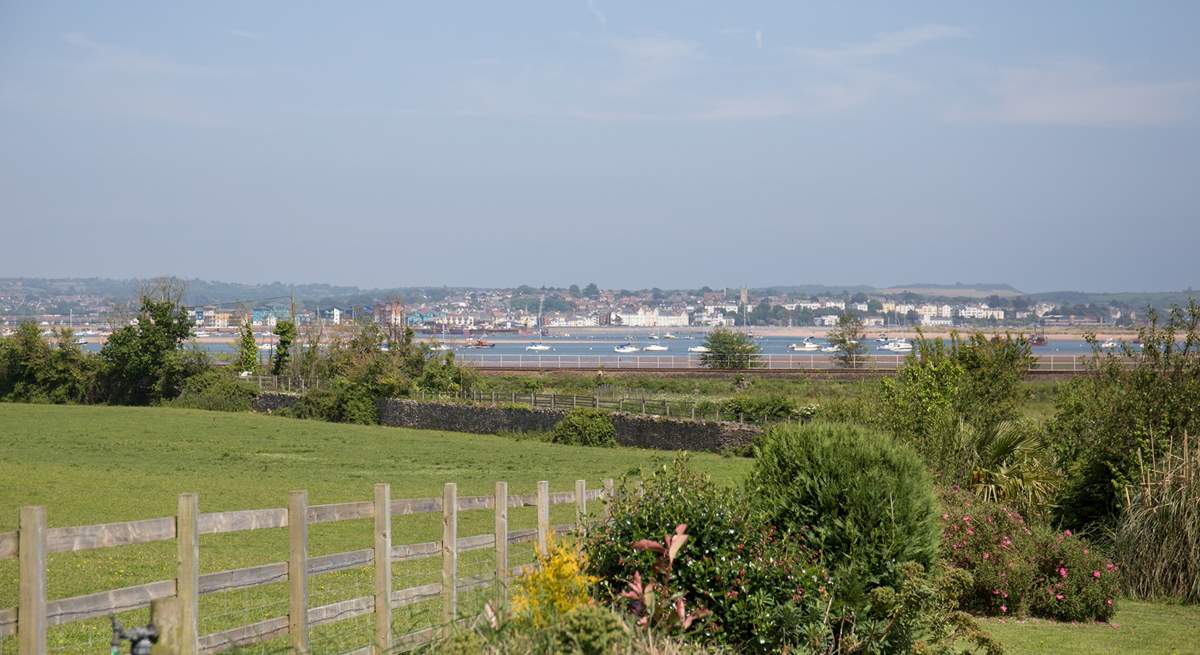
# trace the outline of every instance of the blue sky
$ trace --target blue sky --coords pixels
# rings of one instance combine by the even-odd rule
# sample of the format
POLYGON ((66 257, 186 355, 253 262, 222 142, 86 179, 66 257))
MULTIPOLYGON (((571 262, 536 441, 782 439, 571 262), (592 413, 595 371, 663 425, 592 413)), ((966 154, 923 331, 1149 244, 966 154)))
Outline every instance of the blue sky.
POLYGON ((237 281, 321 281, 369 286, 599 283, 607 287, 679 287, 822 283, 1009 282, 1022 289, 1146 290, 1200 287, 1200 38, 1200 3, 622 2, 583 0, 509 3, 5 2, 0 17, 0 275, 146 276, 165 273, 237 281))

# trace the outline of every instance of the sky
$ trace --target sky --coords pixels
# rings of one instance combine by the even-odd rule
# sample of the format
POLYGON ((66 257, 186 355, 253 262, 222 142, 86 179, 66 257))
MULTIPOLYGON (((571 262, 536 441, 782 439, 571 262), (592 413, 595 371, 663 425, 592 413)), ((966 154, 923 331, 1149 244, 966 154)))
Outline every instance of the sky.
POLYGON ((8 0, 0 4, 0 276, 140 277, 165 274, 237 282, 323 282, 371 287, 441 284, 483 286, 598 284, 605 288, 1007 282, 1027 292, 1054 290, 1127 291, 1200 287, 1200 2, 619 2, 610 0, 486 2, 75 2, 8 0))

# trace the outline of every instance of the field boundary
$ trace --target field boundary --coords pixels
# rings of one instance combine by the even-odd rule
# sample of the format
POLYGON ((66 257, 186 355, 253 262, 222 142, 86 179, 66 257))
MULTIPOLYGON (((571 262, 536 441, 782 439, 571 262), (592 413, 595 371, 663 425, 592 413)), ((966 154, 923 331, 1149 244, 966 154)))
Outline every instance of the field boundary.
POLYGON ((20 584, 18 608, 0 608, 0 639, 16 636, 19 655, 47 655, 47 628, 149 606, 154 624, 168 627, 155 652, 173 655, 211 654, 286 636, 294 652, 309 653, 309 630, 315 627, 373 614, 374 638, 352 653, 384 653, 425 642, 436 634, 436 627, 393 635, 392 613, 396 608, 441 598, 441 627, 460 619, 457 594, 494 587, 492 601, 498 609, 507 602, 509 580, 524 568, 509 566, 509 545, 532 542, 544 553, 553 535, 582 530, 588 502, 613 498, 614 480, 606 478, 601 489, 587 489, 586 481, 577 479, 574 490, 551 492, 547 481, 538 482, 536 494, 509 494, 506 482, 496 482, 494 495, 458 497, 456 483, 446 483, 441 498, 391 499, 389 483, 376 483, 372 500, 309 506, 306 491, 291 491, 287 507, 200 513, 198 494, 180 494, 176 516, 80 526, 48 528, 44 506, 21 507, 19 530, 0 534, 0 559, 18 559, 20 584), (176 541, 176 578, 47 601, 47 555, 159 542, 176 541), (288 560, 200 575, 200 535, 228 533, 285 527, 288 532, 288 560), (288 614, 200 635, 200 596, 255 587, 282 582, 287 584, 288 614), (368 548, 313 557, 307 556, 308 526, 358 519, 374 519, 374 543, 368 548), (312 576, 372 566, 375 594, 309 607, 308 581, 312 576), (442 516, 442 539, 419 543, 393 544, 392 517, 439 512, 442 516), (392 563, 440 557, 442 581, 396 589, 392 585, 392 563), (495 569, 487 576, 459 577, 458 554, 489 549, 495 551, 495 569), (495 513, 495 530, 488 534, 458 537, 458 512, 490 510, 495 513), (509 531, 509 508, 536 507, 537 528, 509 531), (550 506, 575 504, 574 522, 555 525, 550 523, 550 506))

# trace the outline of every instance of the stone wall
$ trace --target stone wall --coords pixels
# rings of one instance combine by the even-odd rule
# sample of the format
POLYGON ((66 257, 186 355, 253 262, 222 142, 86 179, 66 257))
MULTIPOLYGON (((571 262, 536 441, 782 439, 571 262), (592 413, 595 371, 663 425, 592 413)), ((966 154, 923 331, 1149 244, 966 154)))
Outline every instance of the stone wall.
MULTIPOLYGON (((518 432, 549 431, 567 414, 567 410, 531 409, 462 404, 448 404, 396 399, 379 401, 379 420, 383 425, 487 434, 508 431, 518 432)), ((650 415, 641 415, 613 412, 616 441, 625 446, 671 450, 716 451, 749 444, 760 429, 756 427, 724 422, 675 419, 650 415)))
POLYGON ((254 411, 264 413, 271 414, 278 410, 292 407, 299 399, 300 395, 269 392, 259 393, 255 399, 253 407, 254 411))
MULTIPOLYGON (((494 434, 500 432, 521 432, 550 431, 570 410, 532 409, 481 405, 430 402, 401 399, 385 399, 378 402, 380 424, 389 426, 483 434, 494 434)), ((760 431, 757 427, 727 422, 691 420, 613 412, 616 441, 625 446, 671 450, 719 451, 749 444, 760 431)), ((268 414, 295 404, 299 398, 298 394, 262 393, 255 399, 254 410, 268 414)))

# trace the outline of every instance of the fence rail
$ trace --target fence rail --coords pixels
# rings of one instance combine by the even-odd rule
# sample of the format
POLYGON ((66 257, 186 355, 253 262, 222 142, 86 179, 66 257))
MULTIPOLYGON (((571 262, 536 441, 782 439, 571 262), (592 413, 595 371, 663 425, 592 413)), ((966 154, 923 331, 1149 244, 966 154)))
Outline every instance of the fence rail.
POLYGON ((197 494, 180 495, 177 516, 122 522, 48 529, 44 507, 22 507, 18 532, 0 533, 0 559, 19 560, 19 606, 0 609, 0 642, 15 635, 20 655, 46 655, 48 627, 150 606, 154 622, 180 626, 174 643, 160 643, 163 652, 173 655, 195 655, 221 652, 286 636, 294 652, 309 653, 311 628, 371 615, 374 622, 373 637, 349 652, 382 653, 428 641, 437 631, 431 628, 393 635, 392 612, 396 609, 441 598, 441 626, 459 619, 458 594, 494 587, 496 604, 507 603, 508 579, 522 570, 509 562, 509 546, 533 541, 544 552, 551 535, 582 529, 588 501, 612 497, 613 481, 607 478, 602 489, 588 489, 584 480, 577 481, 573 490, 551 493, 548 482, 539 482, 534 494, 509 494, 507 483, 497 482, 495 495, 459 497, 455 483, 446 483, 441 498, 391 499, 389 484, 376 484, 373 500, 308 506, 306 491, 291 492, 287 507, 200 514, 197 494), (47 600, 47 554, 134 545, 171 540, 177 543, 176 578, 54 600, 47 600), (289 560, 203 574, 199 573, 200 535, 287 527, 289 560), (287 583, 287 614, 204 634, 200 633, 200 596, 276 584, 287 583), (374 542, 367 548, 313 557, 307 557, 309 525, 360 519, 374 519, 374 542), (372 566, 374 593, 310 607, 307 582, 312 576, 372 566), (403 544, 393 544, 392 518, 430 513, 443 515, 441 540, 403 544), (441 581, 395 589, 392 576, 394 563, 441 557, 441 581), (494 510, 495 530, 488 534, 458 536, 459 512, 494 510), (495 552, 495 567, 488 575, 460 576, 459 554, 489 549, 495 552), (536 529, 508 530, 509 508, 536 507, 536 529), (574 522, 554 525, 550 524, 551 505, 575 504, 574 522))
MULTIPOLYGON (((863 355, 845 363, 835 355, 819 354, 763 354, 740 356, 733 360, 724 362, 697 354, 679 355, 536 355, 514 354, 480 354, 464 353, 457 356, 456 361, 467 366, 486 369, 536 370, 590 370, 605 369, 628 370, 713 370, 732 369, 812 371, 845 370, 896 371, 904 365, 908 355, 863 355)), ((1036 357, 1035 363, 1029 368, 1029 372, 1082 372, 1088 370, 1088 363, 1093 360, 1093 355, 1043 355, 1036 357)))

